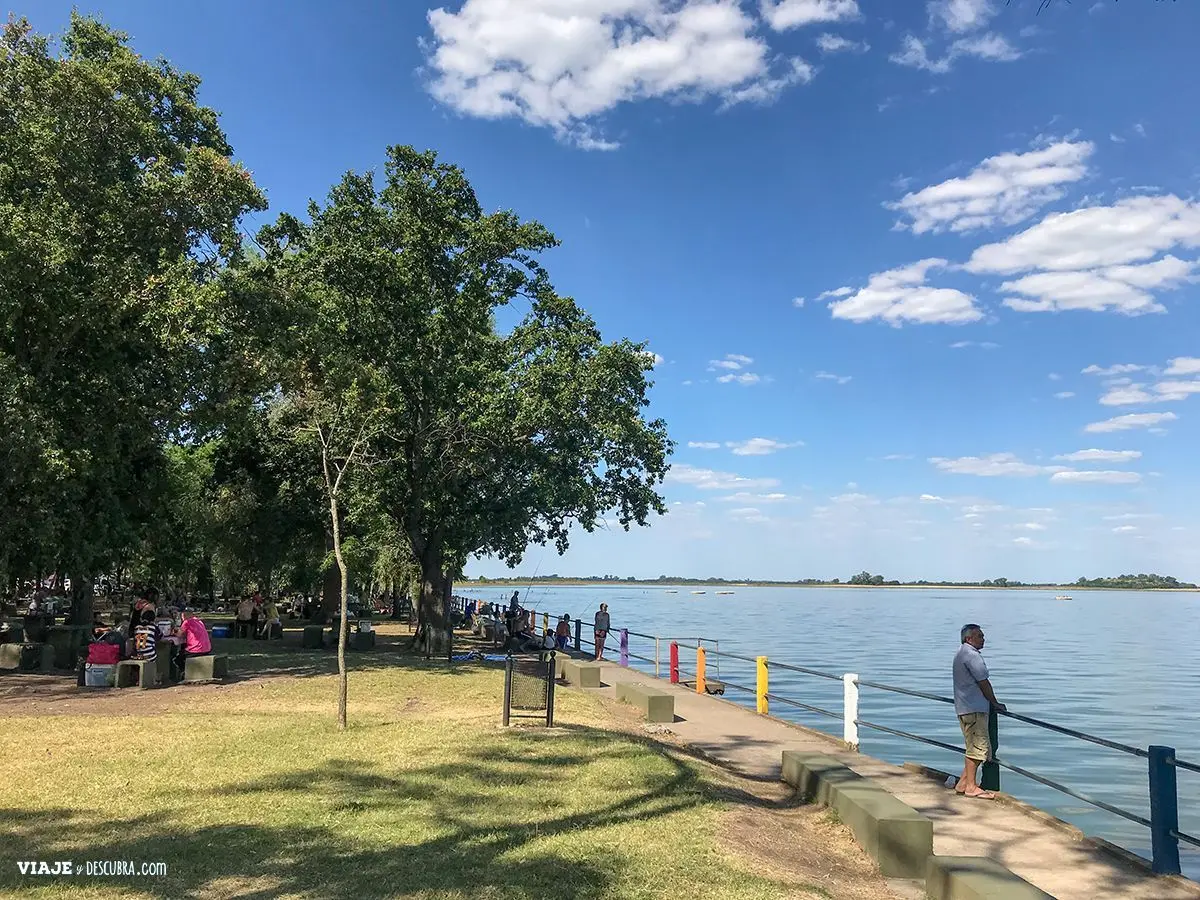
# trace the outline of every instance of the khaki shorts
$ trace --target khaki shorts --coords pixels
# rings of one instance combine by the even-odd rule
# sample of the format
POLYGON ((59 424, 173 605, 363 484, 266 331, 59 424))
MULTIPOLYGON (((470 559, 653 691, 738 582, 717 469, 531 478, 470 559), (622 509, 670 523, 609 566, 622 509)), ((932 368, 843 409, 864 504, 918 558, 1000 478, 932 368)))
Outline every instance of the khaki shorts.
POLYGON ((965 743, 965 754, 967 758, 983 762, 991 759, 991 748, 988 725, 989 713, 970 713, 958 716, 965 743))

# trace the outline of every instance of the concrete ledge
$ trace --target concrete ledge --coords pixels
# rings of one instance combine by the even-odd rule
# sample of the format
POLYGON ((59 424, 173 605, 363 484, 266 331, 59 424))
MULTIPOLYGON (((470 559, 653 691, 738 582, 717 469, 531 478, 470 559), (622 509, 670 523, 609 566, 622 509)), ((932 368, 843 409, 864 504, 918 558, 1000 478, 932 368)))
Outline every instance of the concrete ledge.
POLYGON ((985 857, 961 857, 929 856, 926 870, 926 895, 933 900, 1055 900, 1052 896, 1021 878, 996 861, 985 857))
POLYGON ((930 819, 914 810, 874 782, 861 776, 829 757, 816 753, 793 751, 783 751, 782 779, 795 787, 803 798, 831 807, 850 829, 858 842, 878 864, 884 877, 921 878, 926 875, 926 863, 932 852, 933 825, 930 819))
POLYGON ((559 657, 559 665, 564 681, 582 688, 598 688, 602 685, 600 676, 602 667, 600 663, 559 657))
POLYGON ((628 702, 637 707, 644 713, 647 722, 656 723, 674 723, 674 696, 646 685, 627 682, 618 682, 615 687, 616 698, 620 701, 628 702))
POLYGON ((183 680, 190 683, 199 682, 206 682, 223 679, 228 676, 228 655, 219 655, 209 654, 200 656, 190 656, 185 659, 183 680))
POLYGON ((54 672, 54 650, 48 644, 37 642, 0 644, 0 669, 15 671, 49 673, 54 672))

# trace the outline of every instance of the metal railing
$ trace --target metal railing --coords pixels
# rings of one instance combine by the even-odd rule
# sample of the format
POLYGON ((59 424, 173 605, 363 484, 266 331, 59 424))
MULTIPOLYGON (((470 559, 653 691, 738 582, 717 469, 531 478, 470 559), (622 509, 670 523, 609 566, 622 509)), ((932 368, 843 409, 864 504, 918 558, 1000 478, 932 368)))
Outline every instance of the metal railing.
MULTIPOLYGON (((1179 842, 1200 848, 1200 837, 1180 831, 1178 819, 1177 770, 1200 773, 1200 764, 1177 758, 1173 747, 1154 745, 1144 749, 1015 712, 992 710, 988 720, 993 757, 981 767, 980 780, 982 788, 999 791, 1001 768, 1150 830, 1153 872, 1161 874, 1180 874, 1179 842), (1149 818, 1119 807, 1017 765, 998 755, 1000 716, 1067 737, 1147 760, 1149 781, 1149 818)), ((664 646, 666 651, 666 676, 671 683, 688 685, 701 694, 708 693, 710 664, 716 673, 722 689, 731 688, 740 694, 754 696, 758 713, 768 716, 771 702, 842 722, 842 739, 849 748, 858 750, 860 727, 963 755, 965 748, 859 717, 859 688, 883 691, 953 706, 953 698, 861 678, 855 673, 839 674, 720 650, 719 641, 701 636, 663 637, 623 628, 614 628, 622 666, 629 667, 631 658, 653 666, 655 677, 663 677, 664 646), (770 691, 770 671, 774 669, 843 684, 842 710, 837 711, 770 691), (719 676, 721 657, 756 666, 756 682, 754 688, 719 676), (654 642, 654 657, 630 651, 629 637, 654 642), (681 649, 695 653, 695 671, 685 669, 678 658, 681 649)), ((582 636, 583 622, 576 617, 574 624, 574 649, 579 652, 585 644, 594 648, 596 644, 582 636)))

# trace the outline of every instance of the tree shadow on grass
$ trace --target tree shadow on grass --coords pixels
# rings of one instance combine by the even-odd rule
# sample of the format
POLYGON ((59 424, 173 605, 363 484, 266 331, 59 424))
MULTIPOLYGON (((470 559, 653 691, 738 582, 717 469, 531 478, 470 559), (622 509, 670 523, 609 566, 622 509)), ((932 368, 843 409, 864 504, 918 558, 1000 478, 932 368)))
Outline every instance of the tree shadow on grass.
MULTIPOLYGON (((580 750, 539 756, 522 750, 519 738, 509 752, 489 753, 466 748, 460 762, 386 772, 356 760, 340 759, 324 766, 226 786, 210 796, 181 801, 179 814, 104 818, 101 814, 62 809, 36 810, 0 809, 0 846, 14 859, 0 861, 0 889, 44 887, 47 879, 19 875, 15 859, 107 859, 168 863, 167 878, 95 882, 145 891, 155 897, 202 898, 213 896, 270 897, 288 893, 316 900, 412 894, 584 900, 619 895, 615 888, 632 860, 619 850, 596 851, 590 832, 656 819, 695 807, 709 799, 697 770, 676 759, 630 770, 635 776, 615 800, 599 799, 583 810, 555 805, 555 798, 597 754, 589 739, 580 750), (240 823, 201 828, 188 825, 188 804, 225 804, 235 797, 240 811, 266 803, 316 807, 325 813, 297 826, 240 823), (384 840, 372 829, 370 840, 359 841, 336 823, 347 815, 369 818, 386 827, 384 840), (539 840, 568 839, 578 850, 564 853, 561 845, 538 846, 539 840)), ((641 748, 600 733, 594 735, 603 756, 646 757, 641 748)), ((87 876, 69 882, 76 888, 87 876)))

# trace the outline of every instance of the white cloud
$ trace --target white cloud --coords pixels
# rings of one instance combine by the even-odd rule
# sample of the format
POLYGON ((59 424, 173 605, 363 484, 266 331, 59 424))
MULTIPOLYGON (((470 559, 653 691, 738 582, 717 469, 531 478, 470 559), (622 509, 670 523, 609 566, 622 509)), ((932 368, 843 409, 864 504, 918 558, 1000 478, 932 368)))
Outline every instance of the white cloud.
POLYGON ((1167 376, 1183 376, 1187 375, 1200 374, 1200 358, 1186 357, 1177 357, 1169 361, 1169 366, 1165 373, 1167 376))
POLYGON ((1130 462, 1142 457, 1142 452, 1135 450, 1120 450, 1087 449, 1057 456, 1054 459, 1072 462, 1100 462, 1119 463, 1130 462))
POLYGON ((689 448, 696 449, 720 449, 721 445, 719 442, 695 442, 689 441, 687 445, 689 448))
POLYGON ((940 504, 950 502, 940 496, 928 494, 922 494, 919 498, 919 502, 940 504))
POLYGON ((878 317, 898 328, 903 322, 956 324, 980 320, 984 314, 976 307, 973 296, 954 289, 929 287, 925 283, 927 273, 932 269, 944 268, 948 264, 945 259, 930 258, 902 267, 872 275, 865 287, 829 304, 833 317, 862 323, 878 317))
POLYGON ((1154 399, 1162 401, 1179 400, 1200 392, 1200 380, 1192 380, 1188 381, 1163 381, 1154 385, 1154 389, 1160 396, 1154 399))
POLYGON ((1082 483, 1121 484, 1139 483, 1143 478, 1139 473, 1127 471, 1110 471, 1066 471, 1055 473, 1051 478, 1052 482, 1082 483))
POLYGON ((1006 153, 986 159, 967 175, 926 187, 885 206, 908 217, 904 225, 917 234, 946 231, 966 232, 999 224, 1012 225, 1031 217, 1038 209, 1063 196, 1063 185, 1081 180, 1088 174, 1087 161, 1095 149, 1093 143, 1061 141, 1049 146, 1024 153, 1006 153))
POLYGON ((1023 462, 1014 453, 996 453, 981 457, 972 456, 957 458, 932 458, 928 460, 940 470, 956 474, 963 474, 987 477, 1029 477, 1048 472, 1058 471, 1063 467, 1047 467, 1023 462))
POLYGON ((862 493, 852 492, 831 497, 832 501, 839 504, 860 506, 865 505, 871 506, 878 505, 879 502, 877 498, 862 493))
POLYGON ((1105 516, 1102 518, 1106 521, 1125 521, 1160 518, 1162 515, 1155 513, 1125 513, 1123 514, 1105 516))
POLYGON ((848 51, 863 53, 870 51, 870 45, 865 42, 852 41, 844 37, 824 32, 817 40, 817 46, 824 53, 829 54, 848 51))
POLYGON ((847 286, 844 286, 839 288, 823 292, 817 296, 816 300, 819 301, 827 299, 834 299, 848 296, 854 292, 854 289, 847 286))
POLYGON ((964 513, 973 514, 977 514, 991 512, 1002 512, 1007 510, 1006 506, 995 504, 974 504, 962 507, 964 513))
POLYGON ((1144 384, 1132 384, 1113 387, 1100 398, 1100 403, 1107 406, 1133 405, 1182 399, 1176 394, 1169 394, 1153 395, 1144 390, 1144 384))
POLYGON ((999 344, 992 342, 977 342, 976 341, 960 341, 950 344, 951 349, 962 349, 977 346, 983 349, 989 350, 999 348, 999 344))
POLYGON ((650 363, 651 367, 656 367, 664 363, 665 361, 664 357, 652 351, 647 350, 642 352, 650 363))
POLYGON ((1191 279, 1197 263, 1166 253, 1175 248, 1193 249, 1200 246, 1200 205, 1171 195, 1128 197, 1110 206, 1092 206, 1066 213, 1056 213, 1006 240, 976 248, 965 268, 975 274, 1026 275, 1000 285, 1004 293, 1022 295, 1006 299, 1005 304, 1020 311, 1053 311, 1070 309, 1113 310, 1132 315, 1165 310, 1154 298, 1154 291, 1174 288, 1191 279))
POLYGON ((709 371, 714 371, 718 369, 740 370, 754 362, 753 358, 738 354, 727 354, 722 360, 710 360, 709 365, 709 371))
POLYGON ((722 490, 745 491, 762 490, 777 487, 779 483, 777 479, 769 478, 747 478, 739 475, 681 464, 674 464, 666 475, 666 481, 681 484, 686 484, 701 490, 722 490))
POLYGON ((436 99, 462 114, 491 119, 510 117, 553 130, 557 136, 586 149, 612 149, 617 146, 595 132, 595 119, 624 103, 653 97, 697 101, 714 97, 729 102, 769 100, 788 86, 810 80, 813 70, 801 60, 774 58, 765 40, 755 33, 756 21, 734 0, 592 0, 567 3, 557 0, 466 0, 457 12, 434 8, 426 15, 433 34, 426 47, 428 89, 436 99))
POLYGON ((803 308, 805 304, 805 297, 797 297, 792 300, 792 305, 797 308, 803 308))
POLYGON ((1072 398, 1076 396, 1074 392, 1068 391, 1061 391, 1063 392, 1058 392, 1053 395, 1055 399, 1063 400, 1072 398))
POLYGON ((949 72, 960 58, 968 57, 989 61, 1007 62, 1017 60, 1022 54, 999 34, 989 33, 979 36, 959 39, 953 42, 942 58, 931 58, 924 41, 912 35, 906 35, 902 42, 902 49, 888 58, 896 64, 919 69, 935 74, 944 74, 949 72))
POLYGON ((991 0, 932 0, 928 5, 929 16, 954 33, 961 33, 975 30, 984 26, 997 12, 991 0))
POLYGON ((1119 526, 1112 529, 1113 532, 1118 534, 1125 533, 1131 533, 1139 531, 1138 526, 1126 525, 1124 526, 1119 526))
POLYGON ((1093 364, 1082 370, 1081 374, 1103 376, 1109 376, 1144 371, 1149 367, 1136 364, 1118 364, 1103 368, 1093 364))
POLYGON ((815 24, 836 22, 856 19, 860 13, 856 0, 761 0, 760 8, 763 17, 773 29, 780 31, 815 24))
POLYGON ((888 454, 883 457, 883 460, 888 461, 910 460, 914 457, 910 454, 888 454))
POLYGON ((816 373, 814 377, 821 380, 828 380, 833 381, 840 385, 846 384, 852 380, 853 376, 843 376, 821 371, 816 373))
POLYGON ((1047 530, 1047 526, 1041 523, 1035 522, 1030 522, 1026 523, 1022 523, 1013 527, 1024 530, 1037 531, 1043 531, 1047 530))
POLYGON ((752 493, 743 491, 718 498, 721 502, 742 503, 776 503, 798 501, 800 497, 779 492, 765 493, 752 493))
POLYGON ((726 442, 725 446, 731 448, 734 455, 743 456, 752 456, 767 455, 787 449, 803 446, 803 442, 799 441, 787 443, 765 438, 752 438, 747 440, 738 442, 726 442))
POLYGON ((1099 422, 1091 423, 1084 428, 1087 433, 1105 433, 1159 425, 1164 422, 1175 421, 1178 417, 1173 413, 1143 413, 1123 415, 1099 422))
POLYGON ((1031 545, 1034 543, 1032 539, 1025 536, 1012 539, 1014 544, 1022 545, 1026 546, 1031 545))
POLYGON ((757 384, 764 380, 762 377, 754 373, 747 373, 735 374, 732 373, 720 376, 715 380, 719 383, 734 383, 745 386, 757 384))

